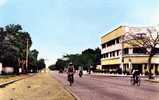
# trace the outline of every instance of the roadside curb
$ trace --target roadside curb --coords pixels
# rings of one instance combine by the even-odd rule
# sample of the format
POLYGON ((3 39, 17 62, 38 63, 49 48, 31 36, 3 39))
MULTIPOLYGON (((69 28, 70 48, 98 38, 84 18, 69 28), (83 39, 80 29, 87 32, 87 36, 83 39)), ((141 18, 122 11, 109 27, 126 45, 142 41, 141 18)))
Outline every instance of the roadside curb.
POLYGON ((8 85, 21 80, 24 79, 34 76, 35 75, 29 75, 29 76, 18 79, 13 80, 5 82, 0 84, 0 88, 3 88, 8 85))
POLYGON ((74 93, 73 93, 69 87, 63 86, 65 90, 67 90, 75 99, 76 100, 82 100, 74 93))
POLYGON ((62 82, 53 75, 50 74, 50 71, 49 74, 55 78, 62 87, 63 88, 75 98, 75 100, 81 100, 76 94, 71 91, 71 89, 63 84, 62 83, 62 82))
MULTIPOLYGON (((100 76, 113 77, 131 77, 133 75, 124 75, 116 74, 118 75, 114 74, 98 74, 94 73, 89 75, 96 76, 100 76)), ((141 75, 139 76, 142 78, 147 78, 147 76, 141 75)), ((90 74, 85 74, 88 75, 90 74)))
POLYGON ((147 79, 146 81, 154 83, 159 83, 159 79, 158 81, 156 80, 147 79))
POLYGON ((0 84, 0 88, 2 88, 9 84, 13 83, 19 80, 10 80, 12 81, 5 82, 0 84))
POLYGON ((114 77, 129 77, 133 75, 117 75, 105 74, 99 74, 93 73, 95 74, 85 74, 88 75, 97 76, 101 76, 114 77))

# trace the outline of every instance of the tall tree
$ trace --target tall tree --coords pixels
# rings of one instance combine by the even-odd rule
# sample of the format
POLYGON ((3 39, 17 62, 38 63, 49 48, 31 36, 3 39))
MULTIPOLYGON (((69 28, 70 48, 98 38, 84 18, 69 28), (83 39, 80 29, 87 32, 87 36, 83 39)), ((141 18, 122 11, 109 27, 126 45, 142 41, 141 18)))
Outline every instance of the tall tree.
POLYGON ((151 62, 152 58, 157 52, 158 48, 156 47, 159 46, 159 31, 158 33, 157 29, 153 28, 147 28, 147 31, 144 33, 127 33, 124 37, 125 40, 123 41, 131 46, 136 47, 142 49, 144 53, 148 55, 148 60, 149 74, 149 78, 152 78, 152 71, 151 71, 153 67, 152 66, 151 62))
POLYGON ((100 59, 101 61, 101 49, 100 48, 96 48, 95 50, 96 58, 96 65, 100 65, 101 63, 100 59))
MULTIPOLYGON (((24 65, 26 64, 26 60, 27 40, 28 42, 28 48, 29 46, 28 50, 30 48, 32 43, 31 38, 28 32, 23 32, 22 29, 21 25, 17 24, 18 25, 11 24, 6 26, 4 27, 6 28, 0 28, 0 42, 1 46, 0 51, 0 60, 2 60, 2 57, 6 59, 7 58, 5 53, 6 53, 10 54, 12 50, 13 51, 17 52, 12 54, 12 55, 16 55, 16 59, 20 68, 21 66, 22 68, 23 73, 26 69, 24 65), (6 51, 7 50, 9 51, 6 51)), ((16 68, 17 72, 19 68, 17 66, 16 68)), ((7 63, 5 62, 1 62, 5 64, 7 63)), ((12 62, 11 60, 10 62, 12 62)))
POLYGON ((38 72, 38 65, 37 67, 38 60, 37 60, 39 52, 35 49, 30 51, 29 52, 29 70, 31 71, 32 70, 34 72, 38 72))
POLYGON ((43 59, 39 59, 37 64, 38 68, 39 72, 40 71, 45 68, 46 68, 45 59, 41 58, 43 59))
POLYGON ((62 71, 62 69, 63 71, 65 67, 66 69, 67 63, 68 62, 62 59, 57 59, 55 66, 57 67, 55 68, 62 71))

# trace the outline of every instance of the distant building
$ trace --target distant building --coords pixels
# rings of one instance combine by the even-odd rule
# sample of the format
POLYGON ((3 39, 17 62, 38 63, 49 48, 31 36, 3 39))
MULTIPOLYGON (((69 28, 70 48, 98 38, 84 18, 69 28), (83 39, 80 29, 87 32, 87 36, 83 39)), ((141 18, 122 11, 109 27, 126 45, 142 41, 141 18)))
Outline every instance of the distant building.
MULTIPOLYGON (((101 52, 102 54, 101 63, 102 69, 106 71, 107 72, 115 72, 121 70, 126 73, 130 73, 132 69, 139 69, 140 73, 145 74, 148 72, 148 55, 144 54, 141 49, 142 48, 138 48, 130 46, 129 46, 125 43, 121 42, 124 40, 123 37, 125 35, 129 32, 135 32, 133 33, 141 32, 145 32, 147 28, 148 27, 135 27, 121 26, 117 28, 101 37, 101 44, 102 48, 101 52)), ((158 74, 159 70, 159 56, 157 53, 152 59, 152 67, 153 65, 152 73, 154 73, 158 74)), ((155 48, 158 49, 159 52, 159 48, 155 48)))
POLYGON ((13 74, 14 70, 14 68, 12 67, 7 66, 3 67, 2 63, 0 63, 0 74, 4 74, 2 73, 9 74, 13 74))

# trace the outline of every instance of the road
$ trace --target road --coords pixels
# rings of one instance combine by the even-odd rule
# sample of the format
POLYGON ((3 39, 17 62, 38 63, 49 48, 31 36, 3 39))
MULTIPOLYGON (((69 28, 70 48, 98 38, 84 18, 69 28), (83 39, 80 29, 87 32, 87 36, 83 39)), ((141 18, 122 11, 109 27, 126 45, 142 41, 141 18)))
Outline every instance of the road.
POLYGON ((141 86, 134 86, 130 85, 129 78, 130 77, 114 77, 91 75, 85 75, 81 78, 77 76, 79 75, 75 75, 75 80, 74 84, 70 87, 67 81, 67 77, 66 74, 59 74, 56 72, 51 72, 52 75, 58 80, 66 87, 68 88, 74 93, 82 100, 159 100, 159 83, 153 83, 142 80, 141 82, 141 86))

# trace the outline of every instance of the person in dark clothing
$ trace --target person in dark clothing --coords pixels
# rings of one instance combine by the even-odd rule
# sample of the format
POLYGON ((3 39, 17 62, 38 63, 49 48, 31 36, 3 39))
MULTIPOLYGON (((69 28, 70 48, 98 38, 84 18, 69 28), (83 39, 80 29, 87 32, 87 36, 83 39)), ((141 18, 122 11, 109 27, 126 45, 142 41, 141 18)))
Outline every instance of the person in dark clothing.
POLYGON ((137 69, 133 70, 133 72, 132 72, 134 81, 135 83, 138 79, 140 74, 139 71, 140 70, 135 70, 137 69))
POLYGON ((68 68, 67 72, 68 76, 68 80, 69 82, 69 77, 72 77, 73 78, 72 81, 74 82, 74 77, 75 69, 73 64, 71 63, 70 62, 68 68))

